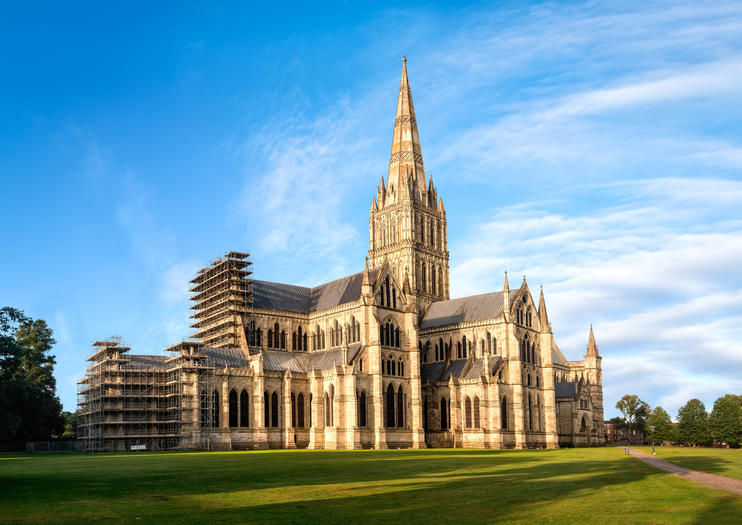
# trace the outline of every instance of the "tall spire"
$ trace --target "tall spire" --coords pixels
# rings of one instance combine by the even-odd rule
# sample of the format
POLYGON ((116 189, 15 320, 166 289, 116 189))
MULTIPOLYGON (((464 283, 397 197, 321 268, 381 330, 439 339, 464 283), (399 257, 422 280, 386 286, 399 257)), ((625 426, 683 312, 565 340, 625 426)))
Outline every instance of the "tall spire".
POLYGON ((416 120, 406 65, 406 56, 402 60, 403 65, 396 112, 388 178, 388 184, 391 188, 394 183, 396 193, 401 196, 401 191, 408 191, 423 194, 426 190, 426 181, 420 144, 416 120), (412 178, 414 186, 410 188, 404 188, 409 176, 412 178))
POLYGON ((599 356, 598 351, 597 345, 595 341, 595 337, 593 332, 592 323, 590 329, 589 341, 587 347, 587 351, 586 356, 599 356))

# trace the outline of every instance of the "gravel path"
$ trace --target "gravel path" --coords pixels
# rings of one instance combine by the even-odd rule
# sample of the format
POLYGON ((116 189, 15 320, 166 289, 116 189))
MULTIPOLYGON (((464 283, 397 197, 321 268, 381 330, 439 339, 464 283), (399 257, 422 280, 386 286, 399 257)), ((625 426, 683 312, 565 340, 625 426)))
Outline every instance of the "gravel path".
POLYGON ((656 468, 708 486, 714 488, 731 492, 736 494, 742 496, 742 480, 735 479, 725 476, 712 474, 700 471, 687 469, 637 450, 629 449, 629 453, 645 463, 656 468))

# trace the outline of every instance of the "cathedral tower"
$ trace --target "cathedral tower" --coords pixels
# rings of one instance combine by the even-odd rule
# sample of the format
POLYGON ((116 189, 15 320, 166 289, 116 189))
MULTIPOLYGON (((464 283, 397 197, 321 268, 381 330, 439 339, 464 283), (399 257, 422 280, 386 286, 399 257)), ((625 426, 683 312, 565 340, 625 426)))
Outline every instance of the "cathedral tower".
POLYGON ((406 65, 406 58, 402 58, 403 65, 397 105, 389 169, 386 183, 383 178, 371 206, 369 224, 369 263, 373 266, 380 266, 385 260, 389 262, 393 273, 402 284, 408 278, 411 290, 417 297, 421 316, 432 302, 449 298, 449 275, 445 209, 432 180, 426 178, 406 65))

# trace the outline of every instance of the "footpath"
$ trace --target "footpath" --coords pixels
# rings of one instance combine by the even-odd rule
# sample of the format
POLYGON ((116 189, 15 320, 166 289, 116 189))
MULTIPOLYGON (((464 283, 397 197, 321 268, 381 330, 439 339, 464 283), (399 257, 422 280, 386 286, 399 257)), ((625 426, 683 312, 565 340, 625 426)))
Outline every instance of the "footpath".
POLYGON ((734 493, 738 495, 742 496, 742 480, 737 479, 684 468, 640 451, 629 448, 629 453, 645 463, 656 468, 682 477, 689 480, 706 485, 710 487, 734 493))

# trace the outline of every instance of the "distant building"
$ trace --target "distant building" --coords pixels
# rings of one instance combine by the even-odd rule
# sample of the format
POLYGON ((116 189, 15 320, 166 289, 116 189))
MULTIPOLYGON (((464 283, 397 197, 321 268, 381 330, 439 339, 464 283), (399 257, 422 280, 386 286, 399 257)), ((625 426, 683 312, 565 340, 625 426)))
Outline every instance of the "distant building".
POLYGON ((535 299, 524 278, 518 288, 511 289, 506 275, 502 291, 450 300, 446 211, 432 179, 426 178, 406 66, 403 62, 387 181, 382 180, 370 208, 368 259, 361 272, 311 288, 251 279, 248 254, 232 251, 200 271, 192 283, 195 339, 168 347, 171 356, 133 355, 116 338, 97 342, 85 379, 80 383, 80 438, 88 450, 310 447, 336 449, 425 447, 540 448, 604 445, 601 359, 591 326, 584 359, 568 362, 554 340, 542 290, 535 299))

